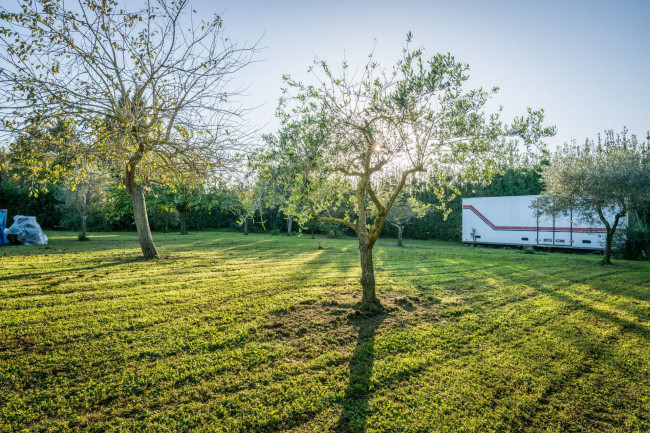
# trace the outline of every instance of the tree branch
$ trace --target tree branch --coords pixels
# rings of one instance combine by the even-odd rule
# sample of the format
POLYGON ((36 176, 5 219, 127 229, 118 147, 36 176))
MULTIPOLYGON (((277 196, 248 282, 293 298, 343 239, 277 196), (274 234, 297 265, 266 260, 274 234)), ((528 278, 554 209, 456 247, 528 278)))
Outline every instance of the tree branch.
POLYGON ((323 222, 328 222, 343 225, 357 232, 358 230, 357 226, 351 222, 347 220, 342 218, 328 217, 320 215, 316 212, 312 202, 310 200, 309 204, 311 212, 310 216, 313 220, 323 222))

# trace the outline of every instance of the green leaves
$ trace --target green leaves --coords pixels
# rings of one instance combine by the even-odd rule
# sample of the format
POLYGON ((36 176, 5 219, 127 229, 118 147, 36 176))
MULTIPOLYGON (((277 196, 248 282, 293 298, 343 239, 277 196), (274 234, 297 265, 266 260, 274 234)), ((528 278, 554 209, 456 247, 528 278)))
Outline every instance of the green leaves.
POLYGON ((537 204, 541 212, 551 214, 577 211, 586 222, 594 226, 605 227, 607 231, 603 261, 608 264, 613 236, 621 219, 632 210, 647 210, 650 205, 650 141, 639 142, 635 136, 628 137, 626 128, 621 134, 616 134, 612 131, 606 131, 604 139, 600 135, 596 142, 588 140, 581 147, 575 143, 567 144, 556 152, 551 164, 544 169, 543 178, 546 189, 537 204))
POLYGON ((44 125, 60 116, 77 118, 79 133, 87 143, 93 143, 95 153, 107 167, 122 172, 134 152, 142 152, 140 180, 158 172, 164 177, 171 171, 193 172, 204 163, 213 167, 225 159, 223 149, 234 142, 242 110, 227 107, 230 95, 224 91, 223 81, 250 61, 251 47, 241 47, 223 37, 221 16, 217 16, 209 23, 203 21, 188 28, 178 20, 188 6, 187 2, 165 1, 154 6, 119 8, 116 0, 81 2, 81 10, 71 9, 61 0, 20 0, 16 13, 2 10, 0 28, 3 36, 0 43, 8 52, 1 77, 8 86, 2 96, 17 102, 7 117, 12 133, 24 132, 35 119, 44 125), (208 137, 196 131, 218 131, 208 137), (226 130, 225 137, 221 139, 221 130, 226 130))
MULTIPOLYGON (((324 60, 316 58, 310 71, 315 79, 312 84, 285 79, 286 88, 278 108, 278 116, 282 123, 277 140, 273 142, 273 160, 291 174, 283 179, 294 203, 302 203, 310 218, 357 214, 355 226, 364 231, 368 215, 374 215, 376 225, 368 230, 377 234, 392 206, 397 202, 407 179, 415 173, 428 171, 438 182, 436 188, 442 188, 451 173, 469 181, 488 182, 506 160, 523 156, 518 150, 519 142, 527 147, 543 148, 543 138, 555 133, 555 129, 543 126, 543 111, 530 111, 510 124, 501 121, 500 112, 485 114, 487 100, 499 89, 495 86, 491 91, 462 89, 468 78, 469 66, 459 62, 450 54, 436 54, 427 60, 422 49, 411 49, 412 35, 409 31, 406 48, 392 69, 383 70, 370 53, 362 74, 357 77, 350 74, 346 63, 334 69, 324 60)), ((423 210, 413 204, 410 208, 417 216, 423 210)), ((347 217, 336 222, 347 225, 351 222, 347 217)), ((438 198, 451 196, 441 189, 438 198)))
POLYGON ((544 170, 543 179, 547 189, 545 193, 553 202, 563 210, 573 206, 584 208, 585 212, 592 215, 596 214, 596 208, 608 209, 611 214, 647 205, 650 201, 648 194, 650 190, 650 154, 648 142, 639 142, 635 136, 628 137, 626 129, 620 134, 616 134, 612 131, 605 131, 605 138, 599 137, 596 142, 588 140, 582 145, 567 144, 556 152, 550 165, 544 170))

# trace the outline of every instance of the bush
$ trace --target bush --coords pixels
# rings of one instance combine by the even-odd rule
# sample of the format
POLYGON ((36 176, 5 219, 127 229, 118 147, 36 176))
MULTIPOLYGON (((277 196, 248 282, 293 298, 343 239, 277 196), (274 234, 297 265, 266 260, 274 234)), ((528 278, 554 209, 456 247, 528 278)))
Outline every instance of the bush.
POLYGON ((624 259, 631 260, 646 260, 650 254, 650 231, 645 227, 639 226, 635 228, 628 230, 627 237, 621 249, 621 253, 624 259))
POLYGON ((534 248, 530 246, 527 246, 523 248, 523 253, 526 254, 535 254, 535 250, 534 248))
POLYGON ((272 231, 270 232, 272 236, 276 236, 280 235, 280 230, 278 229, 272 229, 274 230, 270 230, 272 231))
POLYGON ((58 187, 54 185, 48 185, 47 188, 50 191, 46 193, 41 191, 36 197, 30 195, 30 191, 28 186, 19 183, 10 179, 0 180, 0 208, 7 208, 8 212, 7 219, 7 227, 13 223, 13 216, 17 215, 36 216, 39 223, 43 229, 49 229, 60 228, 63 217, 62 213, 59 208, 57 197, 58 187))
POLYGON ((326 237, 331 239, 336 238, 340 238, 342 234, 341 235, 341 230, 337 229, 339 228, 333 227, 335 228, 331 228, 327 233, 326 237))

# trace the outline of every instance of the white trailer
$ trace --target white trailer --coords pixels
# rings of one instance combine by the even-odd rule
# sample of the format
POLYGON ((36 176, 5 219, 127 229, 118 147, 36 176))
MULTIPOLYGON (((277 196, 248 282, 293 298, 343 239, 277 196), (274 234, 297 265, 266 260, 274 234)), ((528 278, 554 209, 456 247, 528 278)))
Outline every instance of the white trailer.
POLYGON ((597 250, 602 250, 604 246, 606 230, 603 226, 591 227, 585 222, 585 218, 579 213, 572 211, 567 215, 558 215, 554 217, 549 215, 539 215, 532 207, 532 203, 539 195, 528 195, 526 196, 511 196, 466 198, 462 200, 462 239, 463 243, 535 246, 597 250))

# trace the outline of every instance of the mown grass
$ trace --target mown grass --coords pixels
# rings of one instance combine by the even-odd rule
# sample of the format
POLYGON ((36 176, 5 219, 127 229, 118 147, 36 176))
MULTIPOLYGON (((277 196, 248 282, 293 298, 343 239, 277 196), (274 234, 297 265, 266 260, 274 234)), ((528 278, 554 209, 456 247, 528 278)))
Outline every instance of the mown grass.
POLYGON ((599 266, 597 257, 561 254, 524 254, 520 251, 463 247, 455 244, 407 241, 407 249, 392 247, 393 240, 380 240, 375 252, 379 295, 388 312, 374 317, 357 316, 354 307, 359 298, 358 248, 352 239, 325 240, 321 251, 313 238, 223 233, 155 236, 162 259, 142 262, 136 238, 133 234, 91 234, 91 242, 78 242, 74 233, 51 233, 49 247, 8 247, 0 249, 0 431, 195 431, 390 432, 587 431, 650 431, 650 265, 619 261, 613 266, 599 266))

